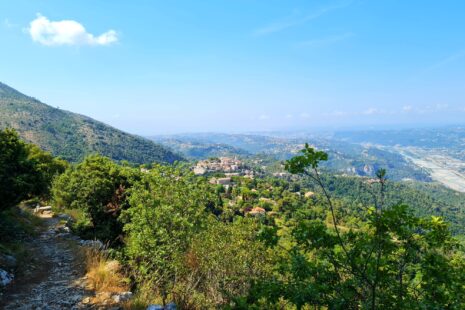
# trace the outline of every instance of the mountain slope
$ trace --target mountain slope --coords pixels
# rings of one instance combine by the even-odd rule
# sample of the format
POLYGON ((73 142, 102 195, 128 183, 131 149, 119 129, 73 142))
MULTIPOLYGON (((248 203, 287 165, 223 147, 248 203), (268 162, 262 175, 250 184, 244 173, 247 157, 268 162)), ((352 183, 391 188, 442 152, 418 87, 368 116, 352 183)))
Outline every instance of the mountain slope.
POLYGON ((98 153, 118 161, 123 160, 136 163, 169 162, 182 159, 181 157, 159 145, 144 138, 132 135, 85 116, 51 107, 31 97, 27 96, 4 84, 0 83, 0 128, 10 127, 16 129, 22 138, 29 142, 33 143, 50 152, 67 160, 75 162, 92 153, 98 153))
POLYGON ((157 143, 169 148, 182 155, 189 159, 199 160, 200 159, 205 159, 213 157, 234 156, 246 156, 251 154, 246 151, 239 148, 234 147, 227 144, 215 143, 204 143, 173 138, 147 137, 157 143))

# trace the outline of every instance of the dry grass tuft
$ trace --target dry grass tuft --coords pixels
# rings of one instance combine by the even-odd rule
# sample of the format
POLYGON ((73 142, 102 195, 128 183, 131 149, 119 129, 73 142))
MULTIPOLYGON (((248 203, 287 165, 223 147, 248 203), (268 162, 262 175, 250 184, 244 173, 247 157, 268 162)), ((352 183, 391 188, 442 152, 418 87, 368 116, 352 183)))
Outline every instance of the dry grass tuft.
POLYGON ((106 293, 118 293, 125 292, 129 290, 126 279, 121 271, 121 266, 119 262, 115 260, 111 260, 105 253, 98 250, 90 248, 85 250, 85 258, 87 271, 86 276, 88 281, 89 289, 94 290, 96 295, 106 293))

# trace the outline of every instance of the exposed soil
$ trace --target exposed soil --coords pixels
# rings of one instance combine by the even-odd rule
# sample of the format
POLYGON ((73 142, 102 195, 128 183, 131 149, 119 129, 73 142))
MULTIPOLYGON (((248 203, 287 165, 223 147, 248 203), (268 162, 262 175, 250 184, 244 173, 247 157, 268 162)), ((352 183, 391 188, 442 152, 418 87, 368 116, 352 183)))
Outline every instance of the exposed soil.
POLYGON ((107 309, 111 306, 89 304, 90 297, 94 296, 94 292, 85 288, 89 286, 86 282, 84 260, 80 253, 77 238, 70 234, 57 229, 60 221, 56 218, 43 218, 47 228, 27 244, 31 257, 31 265, 23 266, 14 281, 4 292, 0 300, 0 309, 54 309, 107 309))

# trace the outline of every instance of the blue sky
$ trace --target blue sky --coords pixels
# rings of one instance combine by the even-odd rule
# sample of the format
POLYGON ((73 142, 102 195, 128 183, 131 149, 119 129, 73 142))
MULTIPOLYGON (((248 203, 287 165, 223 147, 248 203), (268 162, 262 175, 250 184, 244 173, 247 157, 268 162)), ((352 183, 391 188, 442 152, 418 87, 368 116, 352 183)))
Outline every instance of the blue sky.
POLYGON ((465 115, 465 1, 403 0, 280 1, 276 0, 182 1, 90 1, 16 0, 0 2, 0 81, 53 106, 87 115, 130 132, 145 135, 164 133, 209 131, 228 132, 376 126, 404 126, 464 124, 465 115))

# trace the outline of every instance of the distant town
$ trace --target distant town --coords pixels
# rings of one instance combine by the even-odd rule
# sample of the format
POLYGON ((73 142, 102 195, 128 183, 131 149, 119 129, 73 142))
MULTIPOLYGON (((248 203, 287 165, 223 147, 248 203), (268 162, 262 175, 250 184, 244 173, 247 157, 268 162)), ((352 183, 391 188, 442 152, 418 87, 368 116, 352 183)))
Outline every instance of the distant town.
POLYGON ((255 175, 255 172, 244 164, 241 160, 236 157, 220 157, 218 158, 212 158, 204 160, 198 161, 193 168, 193 172, 197 175, 205 175, 215 173, 219 173, 224 174, 224 177, 213 177, 210 179, 210 183, 215 184, 220 184, 228 186, 231 185, 232 180, 231 177, 236 176, 241 176, 253 179, 255 175))

